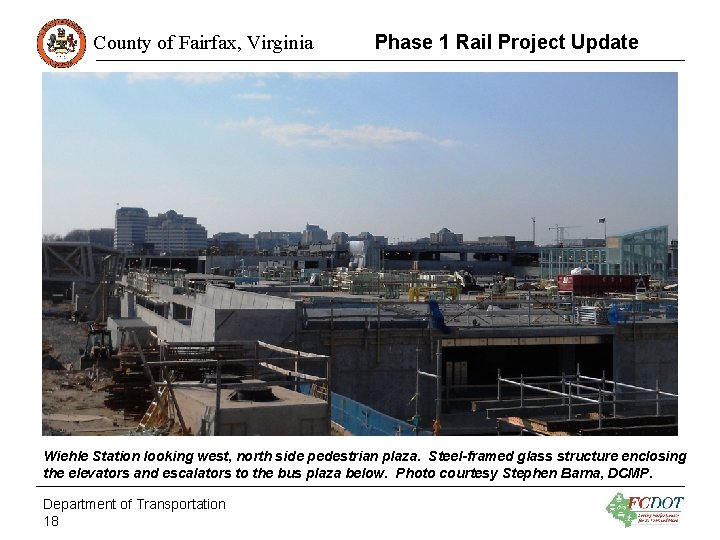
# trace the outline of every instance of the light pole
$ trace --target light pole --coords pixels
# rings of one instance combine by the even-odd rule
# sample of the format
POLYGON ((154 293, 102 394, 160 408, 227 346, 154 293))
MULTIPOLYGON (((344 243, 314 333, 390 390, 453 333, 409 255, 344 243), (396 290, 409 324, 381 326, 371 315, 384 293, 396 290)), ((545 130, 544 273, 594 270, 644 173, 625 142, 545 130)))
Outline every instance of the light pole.
POLYGON ((536 223, 536 219, 535 217, 531 217, 533 225, 533 246, 535 245, 535 241, 536 223))
MULTIPOLYGON (((599 219, 599 223, 602 223, 604 226, 604 240, 605 262, 606 266, 605 271, 606 274, 609 274, 609 262, 608 264, 609 256, 607 242, 607 229, 606 218, 604 217, 599 219)), ((600 267, 602 267, 602 259, 600 262, 600 267)))

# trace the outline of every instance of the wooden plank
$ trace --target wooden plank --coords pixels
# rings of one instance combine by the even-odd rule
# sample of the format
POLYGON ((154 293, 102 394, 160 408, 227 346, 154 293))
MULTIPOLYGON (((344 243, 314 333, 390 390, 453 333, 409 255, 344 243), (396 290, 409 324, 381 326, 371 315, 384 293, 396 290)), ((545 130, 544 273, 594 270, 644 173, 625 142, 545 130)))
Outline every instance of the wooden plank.
POLYGON ((291 356, 295 356, 307 359, 313 359, 324 360, 328 358, 326 355, 321 355, 288 349, 281 347, 273 345, 261 341, 257 341, 258 346, 271 350, 287 354, 291 356))
POLYGON ((618 427, 606 427, 595 429, 582 430, 580 434, 584 436, 602 436, 623 435, 627 436, 631 435, 642 436, 678 436, 678 424, 670 424, 668 425, 649 425, 618 427))
MULTIPOLYGON (((521 417, 535 417, 552 416, 556 419, 567 417, 568 404, 551 405, 504 407, 495 407, 486 409, 487 418, 511 415, 521 417)), ((590 409, 597 409, 597 404, 593 403, 572 403, 573 414, 590 409)), ((480 401, 475 401, 471 404, 473 411, 481 410, 484 402, 480 401)))
POLYGON ((328 379, 321 377, 310 375, 295 371, 284 369, 265 362, 259 362, 259 365, 270 370, 290 376, 296 377, 301 379, 319 382, 324 382, 328 379))
MULTIPOLYGON (((602 423, 602 428, 618 428, 648 426, 655 426, 676 424, 676 417, 672 415, 667 415, 663 416, 618 417, 612 418, 603 418, 602 423)), ((591 418, 580 418, 582 419, 564 420, 547 420, 548 431, 554 431, 558 430, 575 432, 599 428, 599 420, 591 418)))

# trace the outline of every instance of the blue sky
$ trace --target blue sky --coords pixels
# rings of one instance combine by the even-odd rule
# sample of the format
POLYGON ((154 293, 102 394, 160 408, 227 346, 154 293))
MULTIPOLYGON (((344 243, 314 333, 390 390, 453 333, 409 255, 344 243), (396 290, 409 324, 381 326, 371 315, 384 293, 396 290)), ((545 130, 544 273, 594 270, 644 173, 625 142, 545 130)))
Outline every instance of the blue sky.
POLYGON ((519 239, 531 239, 533 215, 539 243, 555 239, 554 225, 569 226, 568 238, 602 238, 604 231, 597 218, 606 217, 608 234, 651 225, 668 225, 671 238, 677 238, 678 219, 677 128, 677 73, 440 73, 260 74, 185 73, 87 74, 45 73, 43 80, 43 232, 63 234, 74 228, 112 227, 116 206, 144 206, 152 215, 171 209, 199 219, 211 235, 219 231, 302 230, 308 221, 332 232, 370 232, 394 239, 414 239, 446 227, 470 240, 481 235, 514 235, 519 239))

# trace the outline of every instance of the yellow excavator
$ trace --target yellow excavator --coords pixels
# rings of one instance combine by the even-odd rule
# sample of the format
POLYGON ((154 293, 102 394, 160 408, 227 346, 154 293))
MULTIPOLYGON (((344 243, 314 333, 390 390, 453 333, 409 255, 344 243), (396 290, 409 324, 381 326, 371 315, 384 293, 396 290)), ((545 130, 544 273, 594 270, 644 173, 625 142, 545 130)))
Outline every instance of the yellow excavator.
POLYGON ((96 363, 102 367, 108 367, 115 361, 110 359, 115 353, 112 346, 112 341, 111 334, 104 323, 92 323, 89 328, 85 347, 79 349, 80 357, 80 370, 93 367, 96 363))

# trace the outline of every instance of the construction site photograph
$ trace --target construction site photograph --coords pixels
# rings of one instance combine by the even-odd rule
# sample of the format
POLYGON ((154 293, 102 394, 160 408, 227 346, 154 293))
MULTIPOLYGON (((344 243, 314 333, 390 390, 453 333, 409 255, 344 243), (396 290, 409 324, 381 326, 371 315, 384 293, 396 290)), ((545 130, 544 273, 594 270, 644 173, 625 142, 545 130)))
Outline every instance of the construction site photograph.
POLYGON ((44 435, 127 436, 653 436, 678 434, 678 334, 677 73, 375 73, 299 74, 177 73, 43 74, 42 427, 44 435), (81 151, 70 154, 52 141, 64 132, 81 151))

